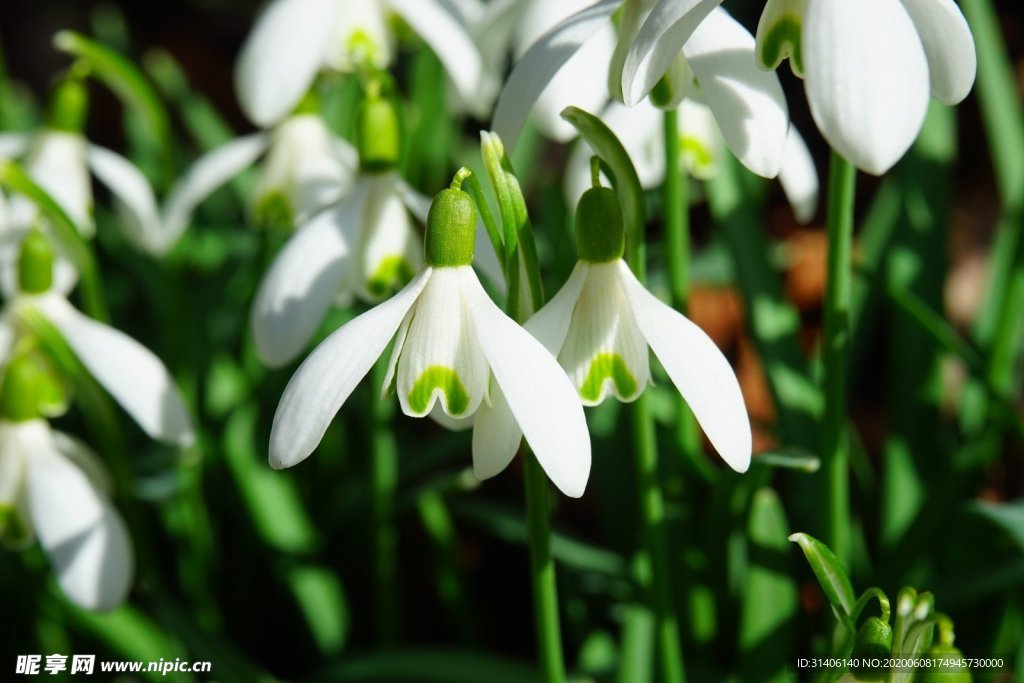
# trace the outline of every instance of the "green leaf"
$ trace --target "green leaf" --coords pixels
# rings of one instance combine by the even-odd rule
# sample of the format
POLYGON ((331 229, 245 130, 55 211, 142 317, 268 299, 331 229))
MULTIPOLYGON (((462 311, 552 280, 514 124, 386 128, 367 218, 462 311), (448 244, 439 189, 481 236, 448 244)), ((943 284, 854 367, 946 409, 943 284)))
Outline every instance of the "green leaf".
POLYGON ((824 544, 805 533, 796 533, 789 536, 789 540, 798 544, 804 553, 809 564, 831 604, 839 609, 845 615, 849 615, 854 608, 856 600, 852 585, 846 571, 832 551, 824 544))
POLYGON ((643 238, 643 230, 646 218, 644 192, 634 166, 627 152, 613 132, 597 117, 577 107, 571 106, 562 111, 561 117, 575 127, 604 163, 622 207, 626 225, 627 244, 626 248, 627 254, 634 254, 643 238))

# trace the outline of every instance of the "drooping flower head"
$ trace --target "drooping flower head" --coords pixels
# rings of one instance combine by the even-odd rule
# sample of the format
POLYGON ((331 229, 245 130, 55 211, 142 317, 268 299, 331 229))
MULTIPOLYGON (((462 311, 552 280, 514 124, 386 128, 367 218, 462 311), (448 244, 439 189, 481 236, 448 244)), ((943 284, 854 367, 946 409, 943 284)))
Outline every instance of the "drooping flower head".
POLYGON ((382 393, 396 391, 403 413, 419 418, 438 410, 453 419, 474 421, 473 455, 475 471, 493 475, 500 471, 489 464, 494 454, 491 445, 504 437, 494 431, 492 402, 500 391, 512 417, 512 425, 523 432, 549 477, 566 495, 581 496, 590 472, 590 441, 579 397, 555 360, 538 342, 499 309, 486 294, 472 267, 476 230, 476 212, 470 196, 461 190, 462 174, 433 200, 427 223, 423 268, 399 293, 337 330, 310 354, 289 382, 275 415, 270 444, 270 463, 277 468, 293 466, 308 456, 318 445, 330 422, 355 387, 394 338, 394 345, 382 393))

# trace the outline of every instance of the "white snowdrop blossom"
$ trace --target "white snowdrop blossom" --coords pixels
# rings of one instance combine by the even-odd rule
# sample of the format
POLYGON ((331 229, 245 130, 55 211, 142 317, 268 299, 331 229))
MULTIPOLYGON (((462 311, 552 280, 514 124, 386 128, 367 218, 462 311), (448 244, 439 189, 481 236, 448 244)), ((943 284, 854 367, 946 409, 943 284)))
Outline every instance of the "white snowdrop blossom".
POLYGON ((551 480, 568 496, 581 496, 589 476, 591 454, 589 436, 579 396, 556 361, 542 346, 489 299, 471 266, 476 223, 472 199, 459 189, 444 190, 431 205, 425 248, 425 266, 401 292, 337 330, 312 352, 289 381, 275 415, 270 440, 270 464, 276 468, 289 467, 303 460, 316 448, 337 411, 394 337, 394 344, 382 393, 395 389, 403 413, 419 418, 436 411, 456 420, 474 420, 473 450, 474 471, 491 476, 503 469, 493 467, 494 447, 503 440, 494 431, 491 402, 500 391, 511 415, 511 423, 524 434, 551 480))
MULTIPOLYGON (((639 282, 623 259, 624 239, 621 209, 613 190, 602 187, 588 189, 577 210, 577 245, 580 258, 566 283, 545 306, 527 321, 524 327, 550 351, 569 375, 585 406, 598 405, 611 395, 626 403, 637 399, 651 381, 648 352, 653 352, 692 410, 712 445, 732 468, 742 473, 748 469, 752 450, 751 429, 739 383, 727 359, 702 329, 653 295, 639 282)), ((495 466, 503 468, 518 447, 521 436, 500 396, 494 398, 493 422, 495 466)))
POLYGON ((336 303, 347 303, 354 296, 371 303, 379 302, 394 290, 406 284, 419 269, 422 262, 422 242, 412 217, 425 221, 429 201, 410 188, 393 169, 382 173, 367 173, 359 176, 348 194, 297 229, 264 275, 254 300, 251 315, 251 326, 259 355, 270 367, 280 367, 295 358, 310 341, 330 307, 336 303))
POLYGON ((880 176, 902 157, 922 129, 930 95, 948 106, 963 101, 973 85, 977 63, 973 38, 966 20, 954 0, 768 0, 757 28, 757 59, 760 67, 773 70, 788 56, 794 72, 804 78, 807 97, 815 122, 831 146, 860 169, 880 176))
POLYGON ((16 535, 19 546, 26 545, 35 536, 48 556, 62 590, 74 602, 85 609, 110 610, 119 605, 127 594, 134 571, 134 553, 124 522, 109 500, 110 483, 106 470, 93 452, 76 439, 54 430, 42 419, 15 421, 0 418, 0 536, 16 535))
MULTIPOLYGON (((665 176, 665 152, 661 122, 662 112, 646 99, 632 108, 617 102, 610 103, 601 115, 602 120, 622 143, 634 164, 643 188, 649 190, 660 188, 665 176)), ((680 125, 678 142, 681 160, 687 172, 698 180, 707 180, 717 175, 723 151, 722 137, 711 111, 706 105, 684 98, 678 107, 680 125)), ((810 221, 818 207, 819 181, 813 159, 802 137, 794 126, 790 127, 778 178, 798 220, 803 223, 810 221)), ((575 206, 583 194, 591 185, 590 158, 593 152, 589 144, 581 139, 573 149, 567 162, 564 183, 566 199, 570 206, 575 206)))
POLYGON ((253 122, 266 128, 290 113, 312 84, 318 72, 325 68, 351 73, 362 64, 384 70, 393 60, 396 38, 391 23, 393 13, 402 18, 435 52, 462 96, 467 99, 472 97, 481 78, 482 60, 468 33, 445 4, 436 0, 274 0, 261 15, 243 47, 236 65, 235 82, 242 109, 253 122))
POLYGON ((721 0, 600 0, 567 17, 540 37, 518 61, 500 96, 494 118, 494 128, 512 148, 525 120, 548 86, 574 56, 594 41, 606 45, 604 37, 611 17, 620 7, 624 8, 615 48, 589 58, 590 75, 576 77, 580 81, 594 80, 595 69, 601 75, 608 64, 608 95, 633 107, 645 99, 664 76, 669 97, 658 104, 675 108, 684 96, 708 105, 729 149, 752 171, 767 178, 776 176, 781 166, 789 128, 788 109, 776 74, 760 71, 754 63, 755 38, 719 6, 721 0))
POLYGON ((240 137, 218 147, 197 160, 171 190, 163 206, 162 217, 165 250, 173 246, 190 223, 194 209, 217 189, 264 157, 252 202, 253 212, 257 216, 288 225, 300 225, 308 221, 315 213, 343 197, 351 188, 358 165, 358 154, 351 144, 331 132, 321 116, 315 113, 297 113, 283 120, 271 130, 240 137))

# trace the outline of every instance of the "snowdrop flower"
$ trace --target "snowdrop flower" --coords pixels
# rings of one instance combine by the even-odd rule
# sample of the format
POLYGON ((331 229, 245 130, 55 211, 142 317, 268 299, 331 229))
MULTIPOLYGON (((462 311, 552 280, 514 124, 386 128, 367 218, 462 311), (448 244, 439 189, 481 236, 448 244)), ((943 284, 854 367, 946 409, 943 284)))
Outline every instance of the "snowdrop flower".
POLYGON ((789 127, 788 110, 777 76, 758 70, 754 64, 754 37, 719 6, 720 0, 601 0, 571 15, 542 36, 518 61, 499 99, 494 118, 494 128, 511 147, 540 95, 573 55, 600 38, 612 14, 623 6, 623 16, 616 47, 600 61, 608 64, 609 95, 635 107, 665 77, 669 97, 658 104, 674 108, 686 96, 708 105, 728 147, 747 168, 764 177, 775 177, 781 166, 789 127))
POLYGON ((292 227, 308 222, 315 213, 343 197, 351 189, 358 163, 356 151, 348 142, 333 134, 317 112, 301 109, 282 121, 271 130, 244 136, 228 142, 201 157, 172 188, 163 207, 162 215, 165 250, 173 246, 190 223, 194 211, 209 195, 263 157, 263 161, 252 203, 254 214, 259 222, 292 227))
POLYGON ((967 23, 954 0, 768 0, 757 28, 757 63, 764 69, 774 69, 788 56, 794 73, 803 77, 811 112, 824 137, 835 150, 863 170, 880 176, 902 157, 922 127, 930 95, 950 106, 964 99, 973 85, 976 69, 974 41, 967 23))
MULTIPOLYGON (((633 108, 617 102, 610 103, 601 116, 602 121, 615 133, 633 161, 643 188, 649 190, 660 187, 666 174, 661 111, 645 99, 633 108)), ((722 137, 713 115, 707 106, 686 98, 679 105, 679 145, 685 170, 698 180, 708 180, 717 174, 723 150, 722 137)), ((803 223, 810 221, 816 211, 819 191, 819 182, 813 159, 796 127, 790 127, 779 175, 779 180, 798 220, 803 223)), ((590 158, 593 153, 588 143, 582 140, 572 150, 566 166, 565 191, 568 204, 574 207, 591 184, 590 158)))
POLYGON ((590 441, 579 397, 554 358, 489 299, 472 268, 476 222, 475 209, 469 196, 460 190, 462 171, 449 189, 442 191, 431 204, 425 243, 425 266, 407 286, 390 299, 358 317, 331 335, 306 359, 289 382, 274 417, 270 445, 270 464, 276 468, 291 467, 306 458, 317 446, 334 415, 394 337, 395 341, 382 393, 396 390, 403 413, 418 418, 437 411, 458 420, 474 419, 473 455, 475 471, 494 475, 504 467, 494 467, 492 443, 501 438, 493 430, 490 402, 499 390, 505 398, 513 427, 523 432, 549 477, 567 495, 577 497, 583 492, 590 470, 590 441))
MULTIPOLYGON (((549 350, 568 373, 585 406, 599 405, 611 394, 621 401, 634 401, 651 381, 648 350, 653 351, 685 399, 716 450, 733 469, 743 473, 749 466, 752 444, 751 429, 739 384, 730 364, 708 335, 690 320, 656 298, 637 280, 623 259, 624 243, 623 219, 619 203, 613 190, 595 186, 582 195, 576 214, 577 246, 580 259, 565 284, 524 326, 549 350)), ((498 396, 495 401, 495 450, 498 462, 513 455, 518 446, 520 434, 498 396)))
MULTIPOLYGON (((134 553, 124 522, 109 500, 109 477, 96 455, 82 443, 63 433, 52 430, 46 420, 35 417, 21 420, 0 417, 0 535, 9 540, 15 536, 14 545, 24 547, 36 536, 48 556, 62 590, 73 602, 86 609, 109 610, 119 605, 127 594, 134 571, 134 553)), ((24 391, 25 387, 14 388, 16 367, 5 373, 4 391, 24 391)))
MULTIPOLYGON (((117 203, 126 237, 139 248, 150 253, 159 253, 162 229, 155 197, 147 179, 130 161, 110 150, 88 142, 81 132, 86 109, 85 86, 72 78, 59 85, 55 94, 47 127, 35 133, 0 133, 0 160, 13 160, 23 158, 28 175, 57 202, 85 237, 92 237, 95 231, 90 173, 110 190, 117 203)), ((23 197, 14 197, 11 201, 8 229, 4 241, 8 247, 0 252, 0 262, 10 263, 17 255, 16 246, 22 236, 40 220, 41 212, 35 204, 23 197)), ((69 291, 77 276, 68 263, 61 263, 57 286, 63 291, 69 291)))
POLYGON ((31 316, 41 316, 59 331, 82 364, 149 436, 165 443, 186 447, 194 443, 194 434, 187 409, 166 368, 153 353, 120 331, 87 317, 75 309, 62 294, 52 288, 53 251, 40 231, 31 231, 23 242, 17 266, 19 271, 19 292, 10 299, 0 315, 0 366, 15 354, 19 339, 31 325, 31 316))
POLYGON ((357 146, 359 150, 359 170, 348 193, 299 227, 271 265, 257 290, 251 314, 251 325, 259 354, 270 367, 278 367, 292 360, 309 342, 332 303, 346 303, 354 296, 371 303, 379 302, 411 279, 421 266, 422 244, 410 214, 425 221, 429 201, 410 188, 395 170, 399 149, 397 113, 389 99, 372 97, 363 103, 357 117, 357 146))
POLYGON ((482 59, 465 29, 440 0, 274 0, 257 21, 240 53, 235 72, 236 89, 243 111, 258 126, 267 127, 279 120, 294 108, 322 68, 351 73, 362 65, 384 70, 392 62, 396 41, 389 14, 396 13, 417 32, 441 60, 462 96, 471 99, 480 79, 482 59))

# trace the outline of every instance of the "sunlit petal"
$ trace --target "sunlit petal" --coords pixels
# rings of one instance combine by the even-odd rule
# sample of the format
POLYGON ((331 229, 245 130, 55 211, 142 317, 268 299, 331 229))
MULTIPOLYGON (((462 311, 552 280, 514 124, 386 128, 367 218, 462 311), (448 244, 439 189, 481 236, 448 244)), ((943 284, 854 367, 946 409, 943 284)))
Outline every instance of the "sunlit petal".
POLYGON ((977 66, 977 59, 973 36, 962 12, 953 0, 901 0, 917 30, 927 58, 931 95, 943 103, 951 105, 959 103, 967 96, 974 82, 977 66))

